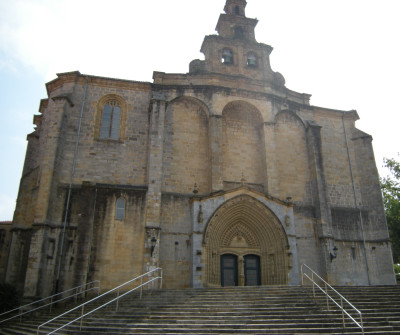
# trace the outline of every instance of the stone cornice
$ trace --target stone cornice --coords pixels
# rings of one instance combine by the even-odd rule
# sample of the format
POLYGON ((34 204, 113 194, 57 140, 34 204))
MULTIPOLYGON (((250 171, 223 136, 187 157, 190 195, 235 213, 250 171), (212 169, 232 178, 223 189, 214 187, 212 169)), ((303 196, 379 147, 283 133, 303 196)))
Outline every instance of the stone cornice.
POLYGON ((46 98, 47 99, 42 99, 40 100, 39 111, 40 114, 43 114, 48 105, 49 100, 46 98))
POLYGON ((343 115, 345 119, 349 120, 353 120, 355 121, 360 119, 360 118, 356 110, 348 110, 350 111, 339 110, 327 108, 316 106, 311 106, 313 110, 313 112, 323 114, 328 114, 331 116, 337 115, 335 116, 342 119, 343 115))
POLYGON ((217 35, 207 35, 204 39, 200 51, 204 53, 206 48, 209 43, 217 43, 229 45, 243 45, 249 48, 251 48, 257 50, 263 50, 269 55, 273 51, 273 47, 269 45, 264 43, 260 43, 254 40, 244 39, 235 39, 221 36, 217 35))
POLYGON ((75 82, 78 78, 81 75, 79 71, 75 71, 73 72, 69 72, 58 74, 57 73, 57 78, 47 83, 46 86, 48 96, 50 96, 51 92, 61 87, 66 83, 75 82))
POLYGON ((89 84, 107 87, 114 87, 122 89, 131 89, 147 91, 151 91, 151 83, 121 79, 112 78, 81 74, 78 70, 73 72, 61 73, 57 74, 57 78, 51 81, 46 84, 47 93, 50 97, 51 92, 61 87, 67 83, 78 83, 84 85, 87 79, 89 84))
POLYGON ((334 237, 335 242, 339 242, 358 243, 365 243, 363 242, 370 243, 390 243, 390 239, 386 238, 380 239, 365 239, 365 241, 362 239, 344 239, 336 238, 334 237))
MULTIPOLYGON (((272 93, 251 90, 247 90, 242 88, 237 88, 229 87, 218 85, 192 85, 187 83, 183 85, 181 84, 165 84, 160 83, 156 84, 152 84, 153 90, 161 91, 170 92, 175 90, 183 94, 187 93, 185 91, 193 92, 198 94, 201 93, 205 95, 220 93, 224 94, 228 96, 235 96, 254 99, 257 100, 269 100, 281 104, 288 103, 291 109, 296 110, 305 109, 309 110, 313 108, 308 105, 293 101, 288 101, 286 96, 279 96, 272 93)), ((172 98, 175 99, 176 95, 172 98)))

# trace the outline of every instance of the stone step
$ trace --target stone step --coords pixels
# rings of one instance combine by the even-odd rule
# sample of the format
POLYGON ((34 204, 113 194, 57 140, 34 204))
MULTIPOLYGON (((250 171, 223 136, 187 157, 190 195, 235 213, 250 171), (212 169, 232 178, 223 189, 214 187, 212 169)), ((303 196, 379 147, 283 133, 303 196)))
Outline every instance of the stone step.
MULTIPOLYGON (((330 334, 335 333, 344 334, 343 329, 339 327, 332 327, 327 329, 326 327, 312 328, 304 328, 300 327, 292 328, 285 327, 279 328, 272 328, 270 329, 262 327, 256 328, 242 328, 238 327, 232 328, 214 328, 204 329, 191 327, 181 328, 174 328, 172 327, 167 329, 154 327, 152 328, 144 328, 136 327, 132 329, 127 328, 121 331, 121 329, 105 328, 92 328, 84 330, 79 334, 88 334, 92 335, 105 334, 135 334, 139 333, 146 334, 330 334)), ((375 334, 377 330, 383 334, 388 334, 392 333, 392 327, 382 327, 379 329, 373 329, 367 334, 375 334)), ((360 328, 345 328, 345 334, 354 333, 360 334, 360 328)), ((63 334, 78 334, 80 329, 70 329, 69 333, 63 331, 63 334)))
MULTIPOLYGON (((119 311, 115 313, 115 303, 85 318, 83 322, 83 331, 79 331, 78 322, 57 334, 218 334, 360 334, 360 328, 346 319, 347 328, 343 331, 341 311, 333 310, 333 303, 328 312, 324 300, 318 295, 316 300, 312 299, 312 287, 272 287, 258 287, 207 289, 164 290, 144 291, 142 301, 137 294, 122 299, 119 303, 119 311)), ((397 298, 400 294, 393 294, 392 287, 379 287, 379 295, 371 287, 346 289, 354 296, 353 300, 347 297, 356 307, 362 310, 366 334, 400 334, 400 304, 397 298)), ((37 326, 51 318, 47 313, 34 318, 25 320, 23 324, 14 323, 0 329, 2 335, 36 334, 37 326)), ((45 327, 41 333, 54 329, 72 319, 69 317, 52 323, 51 327, 45 327)), ((91 310, 90 306, 84 310, 91 310)))

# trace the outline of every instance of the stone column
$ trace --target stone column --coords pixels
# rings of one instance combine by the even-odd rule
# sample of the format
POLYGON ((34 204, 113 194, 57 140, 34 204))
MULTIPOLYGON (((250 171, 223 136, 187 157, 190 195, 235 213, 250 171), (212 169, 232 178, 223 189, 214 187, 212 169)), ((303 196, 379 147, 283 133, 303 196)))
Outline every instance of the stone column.
POLYGON ((331 253, 334 254, 334 240, 332 232, 332 225, 329 205, 328 200, 326 182, 324 174, 321 138, 321 127, 313 122, 309 121, 306 132, 308 147, 311 179, 313 191, 314 201, 316 212, 316 225, 320 246, 322 258, 321 259, 321 269, 327 277, 332 272, 331 269, 332 265, 331 258, 331 253))
POLYGON ((211 165, 211 188, 212 192, 224 189, 223 188, 223 168, 222 145, 222 115, 210 115, 210 129, 209 133, 210 139, 211 165))
POLYGON ((145 221, 147 238, 145 242, 145 250, 147 251, 145 255, 145 272, 159 266, 160 223, 161 205, 162 171, 163 152, 164 126, 166 107, 165 95, 153 91, 152 105, 150 117, 149 134, 148 175, 148 189, 146 197, 146 216, 145 221))

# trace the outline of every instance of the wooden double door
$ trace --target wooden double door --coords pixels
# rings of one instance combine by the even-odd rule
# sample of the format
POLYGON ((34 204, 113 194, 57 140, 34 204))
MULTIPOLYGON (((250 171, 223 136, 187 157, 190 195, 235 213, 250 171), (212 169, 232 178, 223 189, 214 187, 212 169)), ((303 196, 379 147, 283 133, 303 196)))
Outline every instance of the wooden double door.
POLYGON ((240 285, 251 286, 256 286, 261 284, 261 279, 260 258, 258 255, 254 255, 250 254, 243 257, 243 262, 239 262, 238 256, 231 254, 225 254, 221 256, 221 286, 239 286, 239 277, 242 276, 244 277, 244 282, 240 285))

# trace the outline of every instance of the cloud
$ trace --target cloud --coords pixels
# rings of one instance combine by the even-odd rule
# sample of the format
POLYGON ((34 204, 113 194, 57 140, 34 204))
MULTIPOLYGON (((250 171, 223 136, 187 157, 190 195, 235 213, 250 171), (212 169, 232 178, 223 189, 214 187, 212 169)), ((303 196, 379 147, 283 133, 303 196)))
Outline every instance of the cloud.
MULTIPOLYGON (((99 0, 55 0, 15 0, 0 8, 3 12, 0 16, 0 49, 11 60, 18 62, 44 76, 46 81, 54 79, 55 73, 77 70, 86 73, 106 76, 149 81, 153 70, 180 72, 187 71, 189 62, 194 58, 202 57, 198 50, 205 32, 213 30, 221 5, 214 9, 215 20, 208 28, 200 25, 203 17, 209 16, 211 2, 204 6, 199 6, 203 12, 192 19, 187 15, 168 21, 165 14, 176 8, 188 13, 193 12, 193 3, 179 0, 164 1, 152 0, 144 2, 121 0, 115 0, 111 7, 109 1, 99 0), (196 56, 192 58, 187 54, 193 54, 196 56), (191 29, 184 29, 190 25, 191 29)), ((3 66, 12 65, 9 60, 3 66)))

